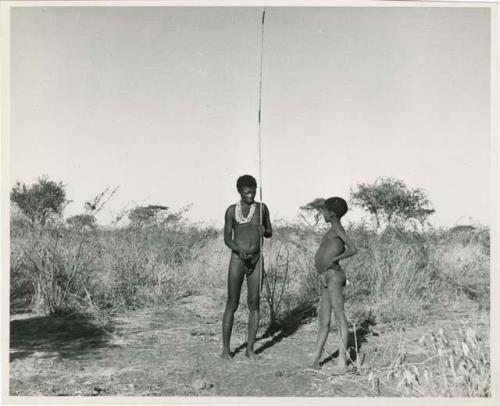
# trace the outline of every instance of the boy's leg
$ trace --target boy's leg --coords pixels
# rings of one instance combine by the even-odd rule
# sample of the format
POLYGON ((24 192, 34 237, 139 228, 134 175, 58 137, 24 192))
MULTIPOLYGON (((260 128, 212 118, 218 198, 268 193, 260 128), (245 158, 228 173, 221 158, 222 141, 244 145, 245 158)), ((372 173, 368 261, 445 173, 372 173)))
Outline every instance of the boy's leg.
POLYGON ((329 293, 326 287, 325 288, 322 283, 321 288, 320 286, 321 291, 318 320, 318 335, 316 344, 316 348, 313 361, 312 368, 319 368, 320 357, 321 357, 329 332, 330 327, 332 306, 331 306, 329 293))
POLYGON ((247 357, 252 359, 256 357, 254 350, 254 346, 258 329, 260 316, 260 295, 262 287, 262 281, 260 273, 261 271, 261 259, 259 259, 255 265, 254 269, 251 273, 247 275, 247 303, 249 311, 248 334, 248 340, 246 353, 247 357))
POLYGON ((243 261, 233 253, 232 253, 229 265, 228 276, 228 295, 223 320, 223 345, 222 358, 229 359, 231 358, 230 351, 230 340, 234 319, 234 315, 239 303, 241 288, 245 273, 243 261))
POLYGON ((347 353, 348 329, 346 317, 344 311, 344 302, 343 291, 346 281, 346 279, 344 271, 340 269, 328 270, 328 290, 330 297, 330 301, 332 306, 339 330, 339 366, 345 369, 347 366, 347 353))

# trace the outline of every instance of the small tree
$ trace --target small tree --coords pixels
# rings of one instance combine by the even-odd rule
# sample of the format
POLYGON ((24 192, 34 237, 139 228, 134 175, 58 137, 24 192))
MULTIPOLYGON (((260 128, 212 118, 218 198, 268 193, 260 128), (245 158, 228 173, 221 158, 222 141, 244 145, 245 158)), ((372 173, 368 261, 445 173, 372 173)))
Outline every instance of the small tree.
POLYGON ((79 214, 69 217, 66 221, 67 223, 70 227, 81 230, 86 229, 94 229, 96 226, 96 218, 94 215, 90 214, 79 214))
POLYGON ((28 186, 19 182, 12 188, 10 196, 11 203, 15 204, 21 213, 27 217, 32 226, 39 224, 43 226, 50 217, 62 215, 64 208, 68 202, 66 198, 65 186, 60 181, 59 183, 49 180, 47 176, 41 176, 33 185, 28 186))
POLYGON ((109 186, 102 192, 93 198, 89 200, 84 203, 84 209, 87 214, 91 214, 95 215, 101 211, 109 200, 115 195, 120 186, 116 186, 111 192, 109 186))
POLYGON ((299 208, 302 212, 300 216, 302 219, 308 223, 312 223, 310 222, 307 217, 313 217, 314 225, 318 225, 320 219, 321 213, 325 200, 324 198, 317 198, 312 201, 304 205, 299 208))
POLYGON ((132 226, 140 226, 157 223, 165 216, 169 209, 169 208, 165 206, 155 205, 149 205, 147 206, 138 206, 132 209, 129 213, 128 217, 132 226))
POLYGON ((130 225, 134 227, 143 226, 156 225, 164 227, 181 227, 184 219, 184 214, 189 211, 192 205, 189 205, 176 210, 174 210, 166 206, 158 205, 150 205, 146 206, 137 206, 128 212, 128 217, 130 221, 130 225))
POLYGON ((377 178, 372 184, 364 183, 357 184, 357 190, 351 190, 351 198, 352 204, 365 210, 372 215, 378 229, 384 224, 389 225, 397 224, 404 226, 410 223, 418 223, 423 226, 426 222, 428 217, 435 211, 432 207, 424 192, 420 189, 409 189, 403 181, 389 177, 377 178))

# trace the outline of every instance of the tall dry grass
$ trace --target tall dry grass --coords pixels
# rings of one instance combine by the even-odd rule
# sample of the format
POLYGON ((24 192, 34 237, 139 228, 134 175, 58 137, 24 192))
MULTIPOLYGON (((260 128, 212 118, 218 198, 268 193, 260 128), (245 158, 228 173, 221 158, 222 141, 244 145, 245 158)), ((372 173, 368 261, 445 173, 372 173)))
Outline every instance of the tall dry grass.
POLYGON ((94 253, 85 248, 88 242, 87 236, 73 234, 64 229, 51 226, 32 230, 21 238, 14 238, 11 243, 11 298, 19 294, 19 289, 22 284, 22 293, 30 295, 28 307, 35 311, 53 314, 60 314, 75 306, 75 300, 89 282, 94 270, 94 253))
MULTIPOLYGON (((230 251, 224 244, 221 232, 210 228, 196 227, 182 220, 171 222, 134 227, 75 229, 58 222, 39 229, 29 229, 18 223, 13 224, 11 239, 11 304, 21 304, 24 309, 55 314, 75 311, 88 314, 98 321, 106 324, 113 313, 119 310, 168 305, 172 300, 191 295, 214 298, 219 304, 221 317, 227 292, 227 273, 230 251)), ((391 324, 398 330, 405 326, 423 323, 433 307, 447 312, 466 299, 478 302, 487 309, 489 304, 489 271, 490 245, 488 228, 472 228, 428 231, 421 233, 393 228, 377 233, 359 225, 346 230, 360 251, 357 255, 342 262, 350 284, 345 288, 346 310, 354 331, 368 313, 379 323, 391 324)), ((399 394, 410 396, 488 396, 490 392, 490 370, 488 343, 480 338, 474 326, 464 325, 451 333, 438 329, 424 335, 419 344, 428 356, 427 362, 411 363, 405 361, 404 348, 399 348, 397 357, 389 365, 366 369, 361 365, 360 356, 356 356, 357 378, 368 379, 367 395, 377 395, 381 385, 399 394)), ((273 239, 265 241, 264 254, 266 273, 262 295, 262 324, 277 323, 296 308, 304 305, 315 306, 318 299, 318 278, 313 264, 314 254, 325 230, 296 224, 276 224, 273 239)), ((246 328, 245 299, 238 314, 246 328)), ((247 294, 244 285, 242 299, 247 294)))
POLYGON ((217 233, 211 228, 201 228, 180 222, 166 224, 154 224, 143 227, 101 228, 78 230, 60 223, 36 229, 13 229, 11 241, 11 303, 15 305, 21 303, 25 310, 53 314, 76 311, 88 313, 99 318, 120 309, 160 305, 179 297, 189 295, 196 283, 191 274, 185 272, 183 266, 187 262, 195 262, 200 253, 217 233))
POLYGON ((463 324, 451 332, 445 332, 441 327, 427 332, 413 346, 427 355, 424 360, 417 362, 409 362, 406 358, 406 349, 401 340, 396 356, 389 365, 361 371, 361 375, 366 378, 371 388, 369 395, 381 395, 381 390, 394 394, 414 397, 427 396, 450 397, 486 397, 491 396, 491 376, 489 350, 489 342, 479 336, 476 326, 463 324))
MULTIPOLYGON (((30 297, 27 301, 29 307, 54 313, 79 309, 99 309, 112 311, 118 309, 162 305, 176 298, 193 294, 210 295, 224 301, 226 292, 229 251, 224 245, 222 233, 211 228, 195 227, 182 219, 164 224, 152 224, 140 227, 98 228, 85 231, 68 228, 61 224, 34 231, 23 231, 19 226, 14 227, 11 242, 11 298, 30 297)), ((489 297, 489 235, 487 229, 441 230, 420 233, 390 228, 379 234, 358 225, 347 230, 360 252, 342 263, 350 282, 345 291, 347 307, 375 313, 380 321, 398 323, 414 323, 422 320, 428 308, 439 303, 449 304, 463 295, 482 299, 489 297)), ((273 238, 265 241, 264 250, 266 274, 263 289, 263 318, 265 322, 278 319, 303 303, 314 303, 318 297, 318 283, 312 260, 325 230, 294 224, 276 225, 273 238)))
MULTIPOLYGON (((392 228, 380 233, 359 226, 349 228, 348 233, 359 249, 358 254, 342 262, 350 283, 345 290, 347 308, 360 309, 377 315, 379 321, 395 323, 417 323, 424 320, 426 310, 435 305, 450 306, 465 295, 473 299, 487 298, 489 294, 489 233, 487 229, 475 229, 458 232, 447 230, 441 230, 422 233, 392 228)), ((282 302, 284 311, 307 302, 314 302, 318 295, 317 275, 313 263, 314 254, 325 230, 295 226, 278 227, 270 244, 265 245, 265 260, 272 265, 272 272, 266 276, 279 280, 287 273, 286 292, 282 302), (278 260, 286 252, 287 262, 278 260)))

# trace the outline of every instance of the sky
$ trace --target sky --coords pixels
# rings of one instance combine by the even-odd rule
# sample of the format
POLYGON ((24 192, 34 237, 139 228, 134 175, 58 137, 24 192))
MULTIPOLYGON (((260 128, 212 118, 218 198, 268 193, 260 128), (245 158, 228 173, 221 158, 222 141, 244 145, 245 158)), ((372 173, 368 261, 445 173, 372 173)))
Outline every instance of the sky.
MULTIPOLYGON (((238 200, 235 183, 238 176, 248 173, 258 178, 258 128, 259 78, 262 8, 247 7, 25 7, 13 9, 11 23, 11 90, 10 181, 31 183, 44 174, 65 184, 70 203, 66 210, 66 216, 83 212, 83 203, 108 188, 120 187, 98 217, 103 224, 123 209, 145 204, 160 204, 176 208, 192 205, 187 215, 192 221, 221 225, 226 207, 238 200)), ((263 197, 274 219, 294 220, 300 206, 318 197, 348 196, 359 182, 372 182, 381 175, 402 179, 411 188, 423 188, 436 211, 429 220, 436 226, 451 226, 472 220, 487 225, 490 221, 490 32, 488 8, 466 8, 334 7, 330 8, 268 7, 265 24, 262 93, 262 173, 263 197)))

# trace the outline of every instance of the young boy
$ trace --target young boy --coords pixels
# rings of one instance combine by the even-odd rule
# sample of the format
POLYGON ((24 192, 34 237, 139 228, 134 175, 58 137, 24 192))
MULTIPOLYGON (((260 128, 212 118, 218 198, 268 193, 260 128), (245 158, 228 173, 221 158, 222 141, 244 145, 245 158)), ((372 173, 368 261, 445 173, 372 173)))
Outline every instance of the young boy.
POLYGON ((236 186, 242 200, 228 207, 225 214, 224 239, 226 246, 232 250, 228 273, 228 296, 223 319, 223 348, 221 358, 231 360, 230 341, 234 318, 234 314, 238 306, 242 284, 245 274, 247 282, 247 302, 249 310, 248 337, 246 356, 251 359, 255 359, 254 346, 259 323, 259 317, 261 281, 260 249, 263 237, 268 238, 272 237, 272 229, 270 221, 268 208, 262 203, 262 220, 260 216, 260 203, 254 202, 257 185, 256 181, 251 175, 245 175, 238 178, 236 186))
POLYGON ((339 260, 349 257, 358 252, 352 241, 348 238, 340 220, 348 210, 346 201, 339 197, 332 197, 325 201, 323 209, 324 220, 330 223, 331 227, 323 238, 315 256, 315 265, 321 279, 321 290, 319 314, 319 328, 315 354, 312 368, 319 368, 320 359, 330 329, 331 313, 333 309, 339 330, 339 362, 335 372, 342 373, 347 370, 347 346, 348 334, 346 317, 344 313, 344 307, 343 288, 346 283, 346 276, 339 264, 339 260))

